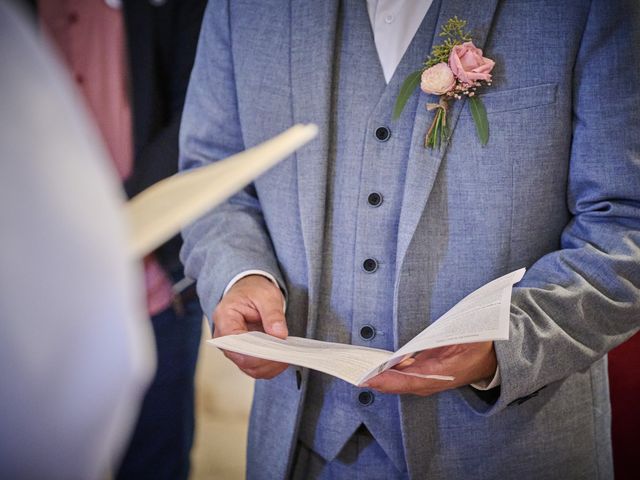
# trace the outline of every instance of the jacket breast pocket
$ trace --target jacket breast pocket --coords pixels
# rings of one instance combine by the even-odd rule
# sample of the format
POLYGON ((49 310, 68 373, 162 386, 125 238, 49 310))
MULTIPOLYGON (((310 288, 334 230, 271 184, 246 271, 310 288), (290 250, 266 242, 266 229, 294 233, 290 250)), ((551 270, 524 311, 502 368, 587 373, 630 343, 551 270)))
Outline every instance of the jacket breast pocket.
MULTIPOLYGON (((493 114, 521 110, 553 104, 556 102, 557 84, 553 83, 544 84, 513 89, 483 93, 478 97, 482 100, 488 114, 493 114)), ((465 108, 464 115, 470 115, 469 110, 465 108)))
POLYGON ((449 158, 459 156, 465 163, 464 168, 468 169, 474 163, 478 170, 495 176, 496 171, 510 170, 514 164, 528 165, 532 168, 539 168, 547 162, 553 163, 559 152, 563 152, 566 148, 567 138, 571 134, 570 101, 560 101, 557 84, 549 83, 499 91, 489 91, 480 97, 487 111, 489 130, 489 139, 487 145, 481 145, 478 140, 475 126, 470 113, 469 105, 464 105, 452 137, 449 158), (487 170, 489 166, 495 167, 487 170))

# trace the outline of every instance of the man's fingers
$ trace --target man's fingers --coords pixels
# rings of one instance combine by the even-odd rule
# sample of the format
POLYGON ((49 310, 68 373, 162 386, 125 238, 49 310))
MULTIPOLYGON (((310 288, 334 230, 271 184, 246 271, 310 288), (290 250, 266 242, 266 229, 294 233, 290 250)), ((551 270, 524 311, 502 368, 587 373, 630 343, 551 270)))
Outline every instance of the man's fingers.
POLYGON ((281 363, 240 354, 233 352, 223 350, 224 355, 244 372, 254 378, 271 378, 275 376, 288 368, 288 364, 281 363))
POLYGON ((269 362, 269 364, 260 366, 255 368, 243 370, 243 372, 255 379, 271 379, 275 377, 280 374, 288 368, 288 365, 276 362, 269 362))
POLYGON ((255 360, 259 360, 259 359, 234 352, 222 349, 222 351, 225 356, 226 357, 240 368, 244 366, 248 368, 250 367, 249 363, 249 359, 255 360))
POLYGON ((244 316, 239 312, 231 308, 226 308, 223 306, 219 306, 214 313, 213 320, 215 326, 214 333, 214 338, 227 335, 243 333, 248 331, 247 325, 244 316))
POLYGON ((269 363, 275 363, 270 361, 229 351, 223 350, 224 355, 230 360, 238 366, 241 370, 253 369, 269 363))
POLYGON ((416 359, 412 357, 409 357, 393 367, 393 368, 398 370, 402 370, 410 366, 415 363, 416 359))
POLYGON ((260 315, 263 328, 266 333, 283 339, 287 337, 288 331, 283 309, 283 298, 281 292, 273 284, 272 288, 265 289, 257 294, 253 301, 260 315))
POLYGON ((369 380, 365 386, 372 389, 377 390, 383 393, 392 394, 405 394, 410 393, 423 396, 429 395, 448 388, 447 382, 432 380, 428 380, 409 376, 390 370, 369 380))
POLYGON ((365 386, 385 393, 389 393, 400 394, 410 392, 414 386, 415 380, 411 377, 392 373, 391 371, 387 371, 369 380, 365 386))
POLYGON ((244 331, 262 330, 266 333, 283 339, 287 337, 288 331, 283 309, 284 305, 284 298, 280 289, 265 277, 257 275, 249 275, 236 283, 223 298, 219 305, 214 313, 214 323, 218 324, 218 317, 227 322, 230 312, 234 312, 233 316, 234 323, 230 325, 226 324, 218 336, 229 334, 231 330, 237 334, 239 329, 237 313, 243 318, 244 331), (231 327, 229 331, 225 330, 227 326, 231 327))
MULTIPOLYGON (((239 281, 222 300, 213 313, 214 328, 214 337, 243 333, 250 331, 263 331, 268 334, 282 338, 286 338, 288 331, 283 310, 283 296, 280 290, 267 279, 256 276, 250 276, 239 281)), ((256 379, 267 379, 275 377, 287 368, 287 364, 261 359, 228 351, 223 351, 225 356, 233 362, 245 373, 256 379)))
POLYGON ((235 363, 238 368, 248 375, 255 379, 270 379, 278 375, 288 368, 287 364, 257 358, 232 352, 224 351, 225 356, 235 363))
POLYGON ((257 321, 259 322, 249 322, 247 323, 247 327, 248 331, 252 332, 255 331, 264 332, 264 329, 261 322, 257 321))

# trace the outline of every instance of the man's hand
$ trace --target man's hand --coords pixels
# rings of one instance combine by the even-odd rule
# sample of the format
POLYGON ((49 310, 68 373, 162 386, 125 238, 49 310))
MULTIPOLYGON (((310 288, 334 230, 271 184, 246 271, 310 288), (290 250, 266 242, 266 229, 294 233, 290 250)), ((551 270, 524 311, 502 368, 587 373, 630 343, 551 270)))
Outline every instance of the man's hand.
MULTIPOLYGON (((251 331, 262 331, 273 336, 284 339, 288 336, 288 331, 283 310, 283 294, 268 278, 258 275, 250 275, 239 280, 224 296, 213 313, 214 331, 214 338, 251 331)), ((232 352, 224 351, 224 355, 232 361, 246 374, 256 379, 271 379, 286 370, 288 364, 265 360, 232 352)))
POLYGON ((492 378, 497 368, 497 362, 493 342, 487 342, 453 345, 424 351, 395 367, 369 380, 365 386, 385 393, 404 394, 413 394, 421 396, 425 396, 492 378), (454 381, 446 381, 421 378, 402 374, 397 372, 439 375, 449 375, 454 377, 454 381))

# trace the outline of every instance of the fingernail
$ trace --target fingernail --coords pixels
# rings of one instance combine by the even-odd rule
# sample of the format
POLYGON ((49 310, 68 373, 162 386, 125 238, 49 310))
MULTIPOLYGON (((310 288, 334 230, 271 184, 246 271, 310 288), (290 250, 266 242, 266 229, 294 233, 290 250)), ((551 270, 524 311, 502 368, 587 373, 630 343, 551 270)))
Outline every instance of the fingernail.
POLYGON ((401 370, 406 368, 412 365, 416 361, 415 358, 409 358, 403 361, 395 367, 396 369, 401 370))

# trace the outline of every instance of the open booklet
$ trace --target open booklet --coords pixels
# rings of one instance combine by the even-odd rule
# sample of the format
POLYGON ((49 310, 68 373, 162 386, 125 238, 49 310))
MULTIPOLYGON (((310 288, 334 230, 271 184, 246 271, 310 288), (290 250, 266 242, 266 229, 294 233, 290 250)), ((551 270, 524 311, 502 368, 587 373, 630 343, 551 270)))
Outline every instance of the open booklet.
POLYGON ((153 185, 136 196, 125 205, 132 232, 131 250, 134 256, 142 257, 156 248, 176 234, 185 226, 216 206, 315 137, 318 130, 316 125, 295 125, 281 134, 266 141, 257 146, 207 166, 169 177, 153 185))
MULTIPOLYGON (((393 352, 377 349, 289 336, 285 341, 260 332, 252 332, 215 338, 207 342, 222 349, 270 360, 278 361, 324 372, 358 386, 382 372, 389 369, 420 351, 450 345, 495 340, 506 340, 509 336, 510 305, 512 286, 523 278, 525 269, 520 269, 492 281, 471 293, 397 351, 393 352)), ((422 377, 443 380, 454 380, 447 375, 416 375, 422 377)))

